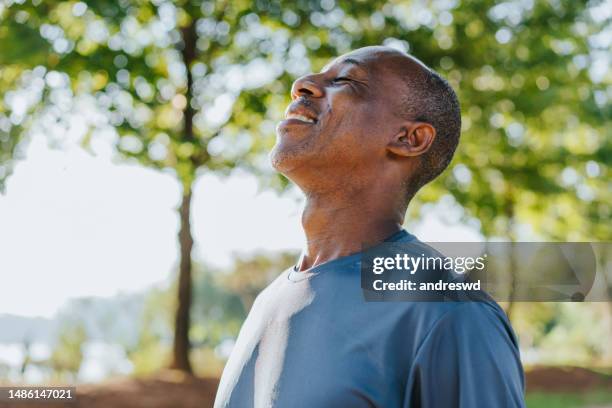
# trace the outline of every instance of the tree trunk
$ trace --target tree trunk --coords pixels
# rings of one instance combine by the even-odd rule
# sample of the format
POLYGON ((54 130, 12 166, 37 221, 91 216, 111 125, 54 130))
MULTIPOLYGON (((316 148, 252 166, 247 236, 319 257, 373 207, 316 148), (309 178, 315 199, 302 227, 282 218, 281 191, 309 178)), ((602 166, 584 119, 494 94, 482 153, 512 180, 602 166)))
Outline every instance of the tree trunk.
POLYGON ((189 358, 190 344, 189 338, 190 318, 190 310, 192 298, 192 264, 191 253, 193 246, 193 238, 191 232, 190 225, 191 185, 186 183, 184 189, 181 205, 179 209, 180 221, 180 230, 178 235, 180 248, 180 261, 178 285, 178 303, 175 318, 175 328, 173 350, 173 357, 171 368, 180 370, 192 374, 192 369, 189 358))
MULTIPOLYGON (((180 223, 180 230, 178 235, 180 250, 180 262, 178 284, 178 301, 175 318, 173 353, 171 368, 180 370, 190 374, 193 373, 189 358, 189 354, 191 346, 189 338, 190 320, 190 311, 192 300, 192 261, 191 254, 193 246, 193 238, 190 227, 190 210, 192 194, 192 187, 195 171, 199 164, 191 162, 192 172, 188 177, 179 174, 179 179, 182 183, 183 189, 182 201, 179 209, 180 223)), ((187 80, 185 92, 186 105, 183 111, 183 118, 184 124, 182 141, 194 143, 193 117, 195 113, 192 104, 192 97, 193 77, 191 71, 191 66, 196 56, 196 43, 197 37, 195 19, 186 27, 181 30, 183 42, 181 53, 187 76, 187 80)))
POLYGON ((509 265, 510 281, 510 285, 508 297, 508 302, 505 311, 508 318, 511 322, 516 300, 517 279, 517 269, 518 263, 516 251, 515 216, 515 200, 512 187, 509 187, 506 195, 505 212, 507 219, 507 237, 510 242, 509 265))
POLYGON ((517 258, 517 252, 516 244, 513 240, 510 244, 509 264, 510 276, 510 285, 508 297, 508 302, 505 311, 509 321, 512 321, 513 313, 516 302, 517 278, 517 272, 516 270, 518 265, 517 258))

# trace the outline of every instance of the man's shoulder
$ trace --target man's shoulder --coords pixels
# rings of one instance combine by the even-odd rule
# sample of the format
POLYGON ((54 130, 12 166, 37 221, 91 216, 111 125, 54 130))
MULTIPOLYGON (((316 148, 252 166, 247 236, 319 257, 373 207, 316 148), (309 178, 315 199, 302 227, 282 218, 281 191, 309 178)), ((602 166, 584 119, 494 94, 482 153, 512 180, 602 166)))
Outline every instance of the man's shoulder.
POLYGON ((260 292, 256 298, 263 298, 270 295, 274 292, 280 290, 281 286, 283 286, 287 282, 290 271, 292 267, 284 270, 280 273, 265 286, 260 292))
POLYGON ((462 324, 469 325, 477 323, 488 324, 495 324, 510 325, 505 312, 494 300, 484 298, 481 300, 448 302, 450 305, 446 311, 440 317, 440 322, 452 322, 456 324, 462 324))
POLYGON ((495 301, 489 300, 478 301, 446 302, 446 307, 439 311, 437 318, 432 324, 427 334, 423 339, 422 343, 435 342, 442 338, 455 344, 464 344, 476 347, 485 345, 495 348, 499 347, 514 351, 518 352, 518 344, 515 334, 505 313, 495 301))

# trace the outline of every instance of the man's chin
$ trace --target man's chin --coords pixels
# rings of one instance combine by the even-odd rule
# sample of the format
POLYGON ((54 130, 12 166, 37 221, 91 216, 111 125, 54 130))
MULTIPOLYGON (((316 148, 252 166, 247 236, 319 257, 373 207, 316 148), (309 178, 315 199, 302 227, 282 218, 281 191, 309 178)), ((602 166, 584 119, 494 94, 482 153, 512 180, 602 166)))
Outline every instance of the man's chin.
POLYGON ((304 148, 306 146, 301 146, 293 144, 285 143, 279 140, 270 153, 269 157, 272 167, 285 176, 289 177, 292 172, 306 163, 308 154, 304 148))
POLYGON ((286 173, 291 167, 291 161, 286 152, 284 152, 282 148, 278 142, 271 151, 269 155, 269 159, 271 164, 274 169, 282 174, 286 175, 286 173))

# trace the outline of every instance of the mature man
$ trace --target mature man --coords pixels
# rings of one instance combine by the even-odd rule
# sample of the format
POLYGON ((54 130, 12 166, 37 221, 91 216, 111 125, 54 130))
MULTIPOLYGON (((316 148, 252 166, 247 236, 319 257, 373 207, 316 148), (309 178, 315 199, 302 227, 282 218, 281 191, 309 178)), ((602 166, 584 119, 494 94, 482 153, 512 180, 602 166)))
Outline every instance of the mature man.
POLYGON ((302 221, 307 240, 302 256, 296 265, 283 273, 259 295, 244 324, 222 377, 214 407, 257 408, 466 407, 523 407, 524 380, 515 337, 503 312, 493 301, 453 302, 365 302, 360 283, 360 252, 383 242, 408 243, 417 240, 402 228, 407 205, 418 189, 441 173, 452 159, 460 134, 460 108, 454 91, 440 76, 410 55, 385 47, 366 47, 337 58, 319 73, 305 76, 294 82, 286 118, 277 126, 277 143, 270 156, 274 167, 298 185, 307 197, 302 221))

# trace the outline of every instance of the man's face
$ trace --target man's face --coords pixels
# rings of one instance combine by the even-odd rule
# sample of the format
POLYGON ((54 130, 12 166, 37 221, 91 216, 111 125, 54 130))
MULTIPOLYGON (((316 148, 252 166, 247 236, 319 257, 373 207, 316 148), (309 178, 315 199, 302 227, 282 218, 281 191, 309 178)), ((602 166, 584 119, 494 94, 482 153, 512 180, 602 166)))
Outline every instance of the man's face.
POLYGON ((342 182, 371 173, 374 167, 380 166, 387 153, 385 148, 390 136, 398 132, 404 120, 398 114, 405 83, 400 76, 402 64, 406 64, 406 56, 396 51, 383 47, 365 47, 339 57, 318 73, 305 76, 297 80, 293 85, 291 94, 292 102, 287 108, 285 118, 277 127, 277 142, 271 154, 271 159, 275 168, 299 184, 309 183, 311 179, 323 176, 342 182))

